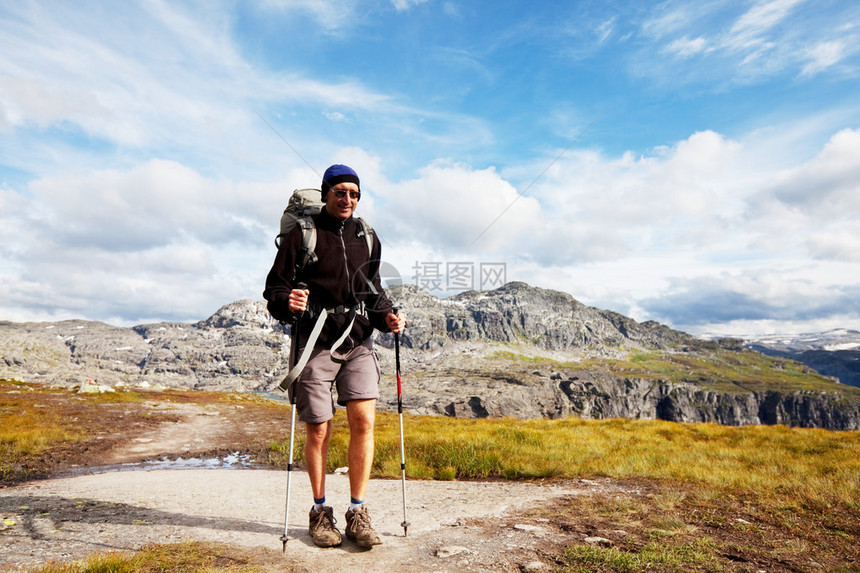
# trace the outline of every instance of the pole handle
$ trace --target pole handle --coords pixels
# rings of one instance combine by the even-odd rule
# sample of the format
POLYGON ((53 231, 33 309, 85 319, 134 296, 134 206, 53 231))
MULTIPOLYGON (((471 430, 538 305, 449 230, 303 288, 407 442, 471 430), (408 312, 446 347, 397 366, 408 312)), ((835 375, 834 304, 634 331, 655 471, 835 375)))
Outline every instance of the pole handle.
MULTIPOLYGON (((296 287, 300 290, 308 290, 308 287, 307 283, 303 282, 299 282, 296 287)), ((303 315, 305 311, 300 311, 299 316, 303 315)))
MULTIPOLYGON (((395 346, 398 363, 398 371, 399 369, 399 333, 394 333, 395 342, 395 346)), ((395 316, 399 316, 399 307, 392 307, 392 311, 395 316)))

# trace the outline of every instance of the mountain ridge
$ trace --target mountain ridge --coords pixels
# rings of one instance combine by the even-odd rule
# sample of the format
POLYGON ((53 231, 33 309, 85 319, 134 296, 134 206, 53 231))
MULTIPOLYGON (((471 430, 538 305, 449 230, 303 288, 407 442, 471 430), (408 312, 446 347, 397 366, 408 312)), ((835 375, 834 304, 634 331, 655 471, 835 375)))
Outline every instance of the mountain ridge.
POLYGON ((745 347, 768 355, 789 358, 805 364, 822 374, 836 378, 842 383, 860 388, 860 331, 842 328, 815 333, 804 333, 793 335, 770 335, 751 338, 745 341, 745 347))
MULTIPOLYGON (((513 282, 491 291, 469 291, 441 300, 410 284, 390 289, 390 295, 410 320, 406 332, 401 336, 404 377, 408 383, 403 406, 415 414, 479 417, 553 418, 562 416, 652 418, 738 425, 768 423, 836 429, 860 429, 860 393, 802 368, 799 364, 750 352, 736 339, 705 341, 655 322, 638 322, 620 314, 587 306, 568 294, 513 282)), ((0 323, 0 377, 74 387, 89 377, 104 385, 160 385, 176 388, 262 392, 276 385, 285 373, 290 344, 284 328, 267 313, 264 301, 241 300, 225 305, 208 318, 194 323, 156 323, 123 328, 92 321, 71 320, 52 323, 0 323)), ((381 409, 394 410, 392 335, 374 334, 383 371, 381 409)))

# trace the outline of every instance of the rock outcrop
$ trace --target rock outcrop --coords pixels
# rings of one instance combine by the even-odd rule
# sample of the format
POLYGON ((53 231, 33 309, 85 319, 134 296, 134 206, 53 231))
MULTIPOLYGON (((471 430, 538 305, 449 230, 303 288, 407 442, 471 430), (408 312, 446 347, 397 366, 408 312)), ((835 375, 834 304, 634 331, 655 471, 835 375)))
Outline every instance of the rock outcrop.
POLYGON ((86 378, 96 379, 100 384, 154 385, 199 389, 244 391, 264 389, 280 369, 288 351, 283 328, 268 315, 263 302, 239 301, 224 306, 207 320, 193 324, 162 323, 120 328, 98 322, 70 320, 53 323, 17 323, 0 322, 0 376, 68 386, 80 384, 86 378))
POLYGON ((693 341, 693 337, 652 321, 641 323, 617 313, 586 306, 566 293, 532 287, 522 282, 512 282, 496 290, 483 292, 470 291, 445 299, 438 299, 408 284, 392 291, 392 296, 410 317, 409 331, 402 339, 406 346, 423 350, 440 348, 450 341, 487 341, 529 344, 543 349, 564 351, 589 349, 599 353, 615 347, 631 348, 636 347, 666 348, 693 341))
MULTIPOLYGON (((448 299, 436 298, 410 285, 395 289, 390 294, 410 322, 403 337, 404 407, 413 413, 465 417, 559 418, 571 415, 592 418, 618 417, 718 423, 731 425, 774 424, 847 430, 860 429, 860 391, 816 377, 816 390, 716 391, 707 382, 618 375, 594 365, 594 360, 626 359, 633 352, 661 352, 694 355, 711 352, 743 352, 741 340, 706 342, 654 322, 639 323, 623 315, 586 306, 567 294, 511 283, 491 292, 467 292, 448 299)), ((286 370, 289 342, 284 327, 270 317, 262 300, 229 303, 206 320, 193 324, 163 323, 121 328, 101 323, 75 320, 52 323, 0 323, 0 377, 71 386, 93 379, 100 385, 156 386, 209 390, 264 391, 277 385, 286 370)), ((381 408, 394 410, 396 406, 393 373, 393 337, 384 333, 375 335, 383 371, 381 408)))

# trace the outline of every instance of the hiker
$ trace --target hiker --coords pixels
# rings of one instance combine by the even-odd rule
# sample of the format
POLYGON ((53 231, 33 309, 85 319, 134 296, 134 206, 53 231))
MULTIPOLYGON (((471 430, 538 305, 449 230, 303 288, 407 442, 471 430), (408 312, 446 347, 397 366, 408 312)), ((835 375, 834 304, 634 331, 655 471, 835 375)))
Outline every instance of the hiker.
POLYGON ((326 501, 325 484, 328 451, 335 405, 332 390, 337 389, 337 403, 346 408, 350 436, 348 451, 350 504, 345 516, 347 537, 366 549, 383 541, 372 527, 365 499, 374 451, 374 427, 380 370, 370 337, 374 328, 384 332, 402 333, 405 326, 405 317, 397 315, 382 288, 380 279, 381 245, 373 230, 353 214, 360 199, 360 181, 355 171, 347 165, 329 166, 322 177, 321 196, 324 205, 320 213, 311 217, 316 231, 315 260, 304 265, 302 228, 298 224, 282 239, 263 294, 268 303, 268 310, 277 320, 292 321, 300 314, 300 341, 293 341, 303 349, 317 317, 326 310, 328 315, 301 375, 291 387, 300 421, 305 422, 307 431, 305 458, 314 499, 309 515, 309 531, 316 545, 322 547, 339 546, 342 540, 331 505, 326 501), (300 283, 307 284, 307 289, 297 288, 300 283), (344 342, 333 348, 344 334, 344 342), (372 242, 364 235, 373 233, 372 242))

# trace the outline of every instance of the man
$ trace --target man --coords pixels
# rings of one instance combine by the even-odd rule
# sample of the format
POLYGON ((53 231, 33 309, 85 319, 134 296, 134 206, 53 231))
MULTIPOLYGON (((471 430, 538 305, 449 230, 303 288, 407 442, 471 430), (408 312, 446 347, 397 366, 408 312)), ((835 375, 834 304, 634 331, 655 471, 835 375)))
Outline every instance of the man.
POLYGON ((350 504, 345 516, 347 537, 366 549, 382 542, 380 535, 372 528, 369 513, 364 503, 374 452, 374 424, 380 372, 370 337, 374 328, 384 332, 402 333, 406 318, 396 315, 380 284, 381 245, 374 232, 352 216, 361 197, 359 176, 347 165, 331 165, 323 175, 321 193, 324 206, 320 214, 312 217, 317 236, 315 251, 318 259, 303 266, 302 231, 298 225, 284 238, 267 279, 264 293, 270 313, 279 320, 292 320, 299 312, 303 318, 300 347, 307 345, 307 334, 323 308, 329 312, 319 337, 300 376, 291 389, 295 394, 297 413, 307 430, 305 457, 314 500, 309 516, 309 531, 316 545, 323 547, 339 546, 342 540, 331 506, 326 502, 325 487, 327 456, 335 407, 331 387, 336 386, 339 404, 346 407, 350 437, 348 449, 350 504), (344 343, 332 348, 348 330, 344 343), (370 252, 366 235, 373 234, 370 252), (296 288, 299 283, 306 283, 307 289, 296 288))

